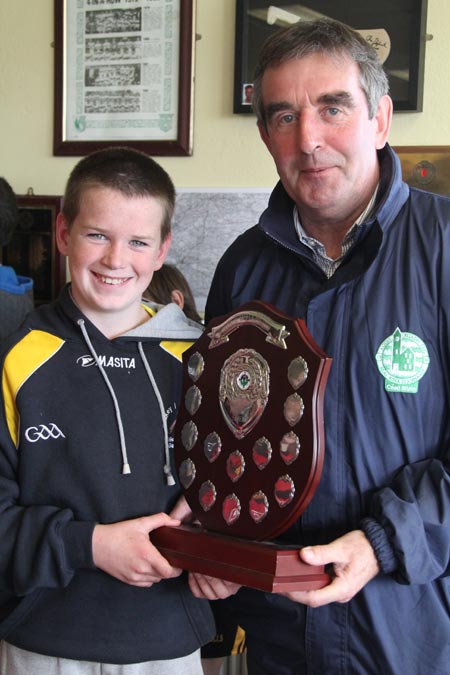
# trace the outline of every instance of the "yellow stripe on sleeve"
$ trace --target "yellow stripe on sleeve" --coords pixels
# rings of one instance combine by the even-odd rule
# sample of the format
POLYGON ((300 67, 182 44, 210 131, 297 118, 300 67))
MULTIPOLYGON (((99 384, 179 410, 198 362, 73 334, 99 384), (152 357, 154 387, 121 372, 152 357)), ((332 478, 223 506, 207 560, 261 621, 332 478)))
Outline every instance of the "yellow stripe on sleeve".
POLYGON ((19 416, 16 405, 16 399, 19 389, 30 376, 60 349, 64 343, 62 339, 43 331, 34 330, 29 333, 11 349, 5 359, 2 380, 2 389, 6 418, 11 438, 17 448, 18 442, 19 416))
POLYGON ((182 363, 182 354, 194 343, 190 341, 161 341, 160 345, 165 351, 169 353, 176 358, 182 363))

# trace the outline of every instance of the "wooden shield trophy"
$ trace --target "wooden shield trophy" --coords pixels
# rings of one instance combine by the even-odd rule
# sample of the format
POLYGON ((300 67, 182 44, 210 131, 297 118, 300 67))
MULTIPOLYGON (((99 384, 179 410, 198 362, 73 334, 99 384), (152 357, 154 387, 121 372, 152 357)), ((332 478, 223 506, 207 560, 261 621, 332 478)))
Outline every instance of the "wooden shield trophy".
POLYGON ((183 356, 184 372, 183 391, 175 432, 175 457, 178 474, 187 501, 199 525, 159 529, 151 533, 152 541, 172 565, 267 591, 312 589, 322 587, 330 581, 322 566, 310 566, 299 560, 299 546, 284 545, 274 540, 299 518, 312 499, 320 478, 324 457, 323 398, 331 361, 313 341, 303 320, 290 318, 272 306, 255 300, 210 323, 201 337, 183 356))

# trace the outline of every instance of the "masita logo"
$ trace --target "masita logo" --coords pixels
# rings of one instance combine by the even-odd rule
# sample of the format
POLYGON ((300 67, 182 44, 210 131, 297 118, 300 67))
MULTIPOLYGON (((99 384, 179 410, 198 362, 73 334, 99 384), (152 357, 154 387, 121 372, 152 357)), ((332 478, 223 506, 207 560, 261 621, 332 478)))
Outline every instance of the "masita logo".
MULTIPOLYGON (((109 368, 135 369, 135 358, 127 357, 108 357, 103 355, 99 355, 98 359, 101 366, 109 368)), ((80 356, 77 360, 77 364, 84 368, 96 365, 96 360, 91 354, 80 356)))

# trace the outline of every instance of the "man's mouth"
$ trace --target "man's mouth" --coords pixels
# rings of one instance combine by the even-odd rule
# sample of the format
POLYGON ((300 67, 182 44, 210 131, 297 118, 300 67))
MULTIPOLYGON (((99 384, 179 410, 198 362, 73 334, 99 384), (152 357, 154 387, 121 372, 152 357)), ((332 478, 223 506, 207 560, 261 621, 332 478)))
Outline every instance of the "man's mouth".
POLYGON ((311 174, 320 173, 329 169, 331 167, 323 166, 321 167, 306 167, 302 169, 303 174, 304 173, 311 174))

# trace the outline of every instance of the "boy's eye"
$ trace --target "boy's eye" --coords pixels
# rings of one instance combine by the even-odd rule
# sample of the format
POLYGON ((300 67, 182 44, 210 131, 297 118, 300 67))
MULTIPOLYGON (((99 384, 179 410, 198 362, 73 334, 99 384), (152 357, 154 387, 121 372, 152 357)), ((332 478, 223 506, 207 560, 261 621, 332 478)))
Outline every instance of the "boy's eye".
POLYGON ((102 240, 106 238, 105 235, 102 234, 97 232, 91 232, 93 233, 88 233, 88 237, 93 239, 97 239, 102 240))
POLYGON ((132 240, 131 243, 132 246, 139 247, 144 247, 148 245, 144 242, 139 240, 132 240))

